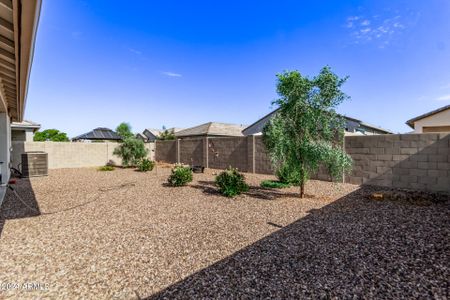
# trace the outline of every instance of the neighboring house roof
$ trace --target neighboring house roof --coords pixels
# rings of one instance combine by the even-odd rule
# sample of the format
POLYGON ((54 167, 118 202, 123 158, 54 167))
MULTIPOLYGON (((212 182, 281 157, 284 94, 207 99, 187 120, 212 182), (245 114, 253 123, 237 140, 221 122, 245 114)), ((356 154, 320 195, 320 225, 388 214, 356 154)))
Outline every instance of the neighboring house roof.
POLYGON ((206 135, 211 136, 243 136, 242 131, 244 128, 244 126, 235 124, 222 123, 214 122, 210 122, 203 124, 176 132, 175 133, 176 137, 197 136, 202 136, 206 135))
POLYGON ((34 132, 40 129, 41 125, 31 121, 25 120, 21 122, 12 122, 11 125, 11 129, 20 129, 33 129, 33 133, 34 132))
POLYGON ((262 132, 264 127, 267 123, 278 110, 277 108, 276 110, 275 110, 264 116, 252 124, 245 128, 242 132, 245 135, 250 135, 262 132))
POLYGON ((147 138, 144 134, 140 133, 138 133, 135 135, 137 139, 138 138, 139 138, 145 141, 147 140, 147 138))
POLYGON ((387 129, 364 122, 358 119, 353 118, 348 116, 342 115, 347 121, 350 120, 356 122, 361 126, 375 130, 388 134, 393 134, 393 132, 387 129))
POLYGON ((431 116, 444 111, 448 109, 450 109, 450 105, 447 105, 437 109, 421 115, 411 119, 406 122, 407 125, 414 129, 414 123, 417 121, 431 116))
POLYGON ((147 132, 151 133, 154 137, 158 137, 160 135, 161 131, 162 130, 156 129, 154 129, 148 128, 144 130, 143 133, 145 135, 148 137, 146 134, 147 132))
MULTIPOLYGON (((250 135, 262 132, 262 131, 264 127, 279 109, 280 108, 278 108, 263 117, 244 129, 242 132, 245 135, 250 135)), ((371 125, 362 121, 361 120, 346 116, 341 116, 344 117, 347 121, 351 121, 357 123, 361 126, 375 130, 384 133, 388 134, 392 134, 391 130, 384 129, 380 127, 371 125)))
POLYGON ((158 129, 146 128, 143 132, 144 135, 146 135, 146 132, 150 132, 154 137, 159 137, 161 133, 162 133, 167 130, 169 132, 173 132, 175 133, 181 130, 183 130, 182 128, 172 127, 173 128, 162 129, 158 129))
POLYGON ((122 139, 117 133, 112 130, 108 128, 97 128, 89 132, 78 136, 73 138, 72 140, 122 140, 122 139))

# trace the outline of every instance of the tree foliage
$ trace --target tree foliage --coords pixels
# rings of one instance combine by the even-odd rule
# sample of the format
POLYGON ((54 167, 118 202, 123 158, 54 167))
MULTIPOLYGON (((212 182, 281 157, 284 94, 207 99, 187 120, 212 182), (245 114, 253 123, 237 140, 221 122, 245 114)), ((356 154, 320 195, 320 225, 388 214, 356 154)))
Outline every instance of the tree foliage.
POLYGON ((125 166, 136 166, 140 160, 146 157, 149 151, 145 147, 144 141, 138 139, 134 137, 130 137, 124 139, 114 150, 114 154, 119 156, 122 160, 122 164, 125 166))
POLYGON ((135 137, 131 131, 131 126, 127 123, 121 123, 116 129, 117 134, 122 137, 122 140, 118 147, 115 148, 113 153, 121 157, 123 166, 136 166, 140 160, 147 156, 148 152, 143 141, 135 137))
POLYGON ((134 136, 134 134, 132 133, 130 124, 125 122, 123 122, 119 124, 116 129, 116 133, 123 139, 129 138, 134 136))
POLYGON ((345 172, 351 169, 352 162, 350 157, 343 150, 344 119, 336 113, 335 108, 349 97, 341 91, 341 87, 345 82, 347 78, 340 78, 332 72, 329 67, 324 67, 316 77, 310 78, 302 75, 297 71, 287 71, 278 75, 277 90, 280 97, 272 103, 280 106, 276 113, 263 130, 263 138, 272 160, 275 169, 282 172, 285 176, 297 182, 290 182, 300 185, 300 193, 303 198, 305 184, 312 174, 318 171, 321 165, 327 168, 332 178, 339 178, 345 172))
POLYGON ((45 141, 62 142, 66 142, 70 140, 67 136, 67 134, 56 129, 45 129, 47 130, 35 132, 33 140, 36 141, 45 141))
POLYGON ((160 134, 158 138, 160 140, 174 140, 176 139, 175 134, 173 129, 171 130, 166 129, 164 125, 163 128, 163 130, 160 134))

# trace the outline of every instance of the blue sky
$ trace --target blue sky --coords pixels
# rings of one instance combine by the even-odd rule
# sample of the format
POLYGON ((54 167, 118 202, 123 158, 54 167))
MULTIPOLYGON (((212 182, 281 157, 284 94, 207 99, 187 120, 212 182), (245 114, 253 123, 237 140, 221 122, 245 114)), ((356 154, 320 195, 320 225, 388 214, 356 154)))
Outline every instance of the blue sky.
POLYGON ((177 127, 187 127, 210 121, 250 124, 272 110, 271 103, 277 96, 275 90, 275 74, 285 70, 299 70, 302 74, 314 76, 323 66, 328 65, 340 76, 351 76, 343 88, 352 99, 338 107, 341 113, 398 132, 407 132, 406 120, 441 106, 450 104, 450 0, 406 1, 220 1, 116 1, 44 0, 42 9, 28 96, 25 118, 42 124, 42 128, 56 128, 66 132, 72 137, 100 126, 114 128, 122 121, 130 122, 135 132, 141 132, 144 128, 177 127))

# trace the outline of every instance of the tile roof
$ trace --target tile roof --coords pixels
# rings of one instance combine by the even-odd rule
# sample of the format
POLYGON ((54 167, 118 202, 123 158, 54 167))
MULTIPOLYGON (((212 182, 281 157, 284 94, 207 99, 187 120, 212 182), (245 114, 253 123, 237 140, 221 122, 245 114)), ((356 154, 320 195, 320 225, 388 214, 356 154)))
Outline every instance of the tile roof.
POLYGON ((207 135, 216 136, 243 136, 242 131, 245 127, 241 125, 224 123, 212 122, 207 123, 203 124, 176 132, 175 133, 176 137, 195 136, 207 135))

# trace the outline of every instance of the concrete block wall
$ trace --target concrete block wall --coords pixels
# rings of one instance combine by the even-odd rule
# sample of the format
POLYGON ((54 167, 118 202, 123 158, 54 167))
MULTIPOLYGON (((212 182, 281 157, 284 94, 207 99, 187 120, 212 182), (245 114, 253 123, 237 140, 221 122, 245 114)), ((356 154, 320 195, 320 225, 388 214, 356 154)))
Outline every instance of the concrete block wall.
POLYGON ((204 139, 200 138, 194 139, 178 140, 179 146, 179 162, 184 164, 193 165, 203 165, 204 147, 204 139))
POLYGON ((180 162, 186 164, 193 165, 200 165, 211 168, 221 169, 225 169, 230 166, 237 168, 244 172, 251 172, 269 174, 273 173, 270 159, 262 141, 262 137, 250 136, 248 137, 234 137, 208 138, 204 137, 200 138, 182 139, 175 141, 157 141, 155 151, 156 161, 172 163, 180 162))
POLYGON ((441 191, 450 192, 450 134, 430 134, 381 135, 375 136, 358 136, 346 137, 345 141, 346 151, 353 159, 354 163, 352 173, 346 176, 346 182, 357 184, 364 184, 432 191, 441 191))
POLYGON ((262 136, 255 136, 255 173, 266 174, 273 174, 274 172, 269 154, 263 142, 262 136))
MULTIPOLYGON (((431 191, 441 191, 450 192, 450 134, 430 134, 377 135, 369 136, 351 136, 345 137, 345 150, 352 158, 354 163, 352 172, 344 177, 345 182, 355 184, 368 184, 391 187, 406 188, 431 191)), ((199 161, 203 161, 202 165, 211 168, 223 169, 231 165, 238 168, 244 172, 252 172, 264 174, 274 174, 270 159, 261 136, 251 136, 249 137, 214 138, 203 138, 203 143, 185 140, 179 140, 179 156, 183 157, 184 163, 191 164, 188 158, 195 157, 195 164, 199 161), (200 160, 200 153, 204 156, 200 160), (205 150, 206 144, 208 151, 205 150)), ((156 155, 158 161, 177 162, 176 141, 156 143, 156 155)), ((322 180, 329 180, 330 176, 322 168, 314 178, 322 180)))
MULTIPOLYGON (((21 154, 26 152, 35 151, 43 151, 48 153, 48 165, 49 169, 68 168, 93 167, 101 166, 108 163, 112 163, 117 165, 121 165, 121 159, 113 154, 114 149, 119 145, 116 143, 88 143, 54 142, 12 142, 12 154, 11 161, 13 166, 17 168, 21 162, 21 154)), ((149 152, 148 158, 154 160, 154 143, 147 143, 145 145, 149 152)))
POLYGON ((170 141, 156 141, 155 144, 155 160, 157 161, 171 163, 176 163, 177 161, 177 141, 173 140, 168 140, 170 141))
POLYGON ((231 137, 229 138, 208 138, 208 164, 209 168, 224 169, 230 166, 238 169, 244 172, 251 172, 252 170, 248 165, 248 153, 249 151, 248 138, 244 137, 231 137))

